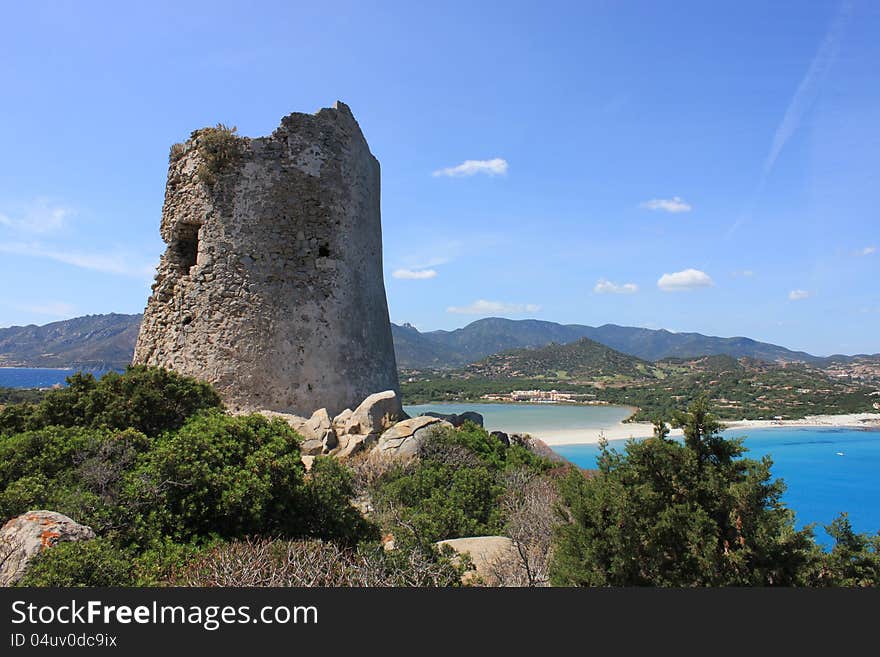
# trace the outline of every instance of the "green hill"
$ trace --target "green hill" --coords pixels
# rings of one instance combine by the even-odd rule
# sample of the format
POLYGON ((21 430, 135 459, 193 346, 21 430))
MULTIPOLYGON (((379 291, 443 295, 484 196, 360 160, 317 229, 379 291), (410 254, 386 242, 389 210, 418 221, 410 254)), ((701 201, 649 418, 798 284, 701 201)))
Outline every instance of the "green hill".
POLYGON ((513 350, 490 356, 465 368, 468 374, 488 378, 542 378, 562 380, 592 380, 624 377, 630 379, 656 378, 660 371, 651 363, 617 351, 587 338, 582 338, 574 342, 566 344, 552 344, 538 348, 513 350))

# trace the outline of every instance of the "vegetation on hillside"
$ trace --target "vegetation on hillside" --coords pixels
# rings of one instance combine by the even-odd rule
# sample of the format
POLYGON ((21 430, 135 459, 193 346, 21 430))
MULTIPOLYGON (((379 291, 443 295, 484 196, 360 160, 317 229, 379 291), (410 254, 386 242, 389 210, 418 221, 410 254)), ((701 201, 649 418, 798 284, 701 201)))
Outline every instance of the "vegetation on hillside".
POLYGON ((586 338, 582 338, 573 343, 563 344, 551 344, 542 348, 513 350, 490 356, 465 368, 467 374, 485 378, 534 378, 538 377, 556 379, 561 381, 582 379, 605 380, 636 378, 653 378, 662 373, 653 364, 617 351, 586 338))
POLYGON ((27 586, 106 586, 110 585, 283 586, 446 586, 459 585, 470 561, 437 550, 435 541, 479 535, 508 535, 514 550, 503 559, 489 563, 477 583, 516 585, 640 585, 685 586, 748 585, 873 586, 880 582, 880 535, 856 534, 844 515, 827 528, 836 545, 826 553, 815 544, 810 527, 796 531, 792 512, 780 501, 785 486, 770 476, 770 459, 749 460, 740 441, 724 439, 705 399, 658 421, 656 438, 628 444, 621 454, 604 445, 597 472, 586 472, 538 457, 527 438, 496 436, 473 424, 439 430, 421 443, 416 457, 402 462, 370 453, 346 463, 320 456, 307 474, 300 458, 299 437, 284 422, 257 415, 229 416, 210 387, 166 371, 136 366, 98 382, 87 376, 72 377, 68 388, 47 393, 40 401, 8 405, 0 411, 0 521, 39 508, 55 510, 95 529, 98 539, 58 545, 39 554, 19 584, 27 586), (663 419, 684 427, 684 442, 669 440, 663 419))
POLYGON ((402 464, 393 464, 366 488, 385 527, 394 533, 397 542, 426 546, 443 539, 498 534, 503 532, 504 521, 500 501, 506 492, 504 483, 509 472, 521 469, 536 473, 551 469, 552 463, 538 457, 521 445, 508 445, 472 423, 467 423, 460 430, 444 429, 436 431, 431 440, 422 446, 418 458, 402 464))
MULTIPOLYGON (((0 520, 4 521, 32 509, 52 509, 95 529, 99 540, 68 544, 43 552, 29 571, 23 584, 62 585, 154 585, 169 581, 192 560, 221 545, 256 535, 281 540, 330 540, 341 549, 354 549, 360 544, 378 545, 379 528, 352 507, 353 474, 334 459, 319 459, 307 475, 299 454, 300 437, 283 421, 258 415, 226 416, 215 392, 209 386, 164 370, 134 366, 124 374, 107 376, 98 381, 87 375, 71 376, 68 388, 50 392, 40 402, 6 406, 0 413, 0 520)), ((442 564, 440 557, 428 551, 413 562, 442 564)))
MULTIPOLYGON (((879 399, 874 386, 844 378, 828 376, 824 371, 805 364, 771 364, 752 359, 712 356, 690 359, 668 359, 654 363, 644 374, 622 373, 614 377, 599 373, 576 376, 570 371, 572 345, 553 346, 533 351, 541 355, 538 367, 502 371, 497 368, 472 367, 452 372, 431 372, 402 380, 402 390, 406 403, 414 404, 436 401, 476 401, 486 394, 504 394, 521 389, 562 390, 585 396, 592 401, 631 406, 638 408, 633 420, 649 421, 658 415, 666 416, 704 394, 710 398, 717 413, 723 419, 770 419, 778 416, 793 419, 810 415, 877 411, 874 405, 879 399)), ((514 352, 517 362, 530 363, 518 352, 514 352)), ((500 356, 487 359, 484 363, 505 360, 500 356)), ((644 367, 637 360, 636 367, 644 367)))
POLYGON ((17 404, 25 402, 32 403, 38 402, 44 395, 45 391, 36 389, 0 387, 0 411, 5 406, 11 404, 17 404))

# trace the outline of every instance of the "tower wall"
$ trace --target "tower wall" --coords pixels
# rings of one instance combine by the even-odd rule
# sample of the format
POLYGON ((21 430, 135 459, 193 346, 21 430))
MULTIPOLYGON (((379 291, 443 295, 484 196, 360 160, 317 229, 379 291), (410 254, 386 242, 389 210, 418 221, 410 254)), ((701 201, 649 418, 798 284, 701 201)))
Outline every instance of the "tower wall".
POLYGON ((190 140, 172 149, 160 231, 168 247, 161 259, 136 346, 134 362, 165 367, 213 383, 229 407, 236 410, 267 409, 306 415, 323 406, 333 415, 380 390, 399 389, 383 278, 380 206, 380 168, 348 106, 338 103, 313 115, 295 113, 285 117, 271 136, 251 139, 213 128, 194 132, 190 140))

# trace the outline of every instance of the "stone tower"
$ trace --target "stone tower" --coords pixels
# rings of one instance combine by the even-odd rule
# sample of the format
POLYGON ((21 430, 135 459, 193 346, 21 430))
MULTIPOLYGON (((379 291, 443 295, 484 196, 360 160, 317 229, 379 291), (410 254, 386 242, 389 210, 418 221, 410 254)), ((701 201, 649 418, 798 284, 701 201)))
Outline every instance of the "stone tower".
POLYGON ((339 102, 312 115, 293 112, 269 137, 241 138, 223 126, 195 131, 187 142, 172 147, 160 232, 167 245, 146 307, 133 363, 162 366, 213 383, 231 410, 271 410, 306 415, 323 406, 332 414, 354 407, 372 392, 399 388, 383 278, 380 206, 380 168, 348 106, 339 102))

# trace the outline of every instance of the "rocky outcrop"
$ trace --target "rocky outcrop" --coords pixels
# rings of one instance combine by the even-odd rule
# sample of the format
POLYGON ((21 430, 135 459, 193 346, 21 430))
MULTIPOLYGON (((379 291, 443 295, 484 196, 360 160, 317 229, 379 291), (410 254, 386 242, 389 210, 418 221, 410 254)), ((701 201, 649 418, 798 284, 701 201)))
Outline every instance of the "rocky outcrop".
POLYGON ((87 540, 95 538, 95 532, 90 527, 77 523, 70 518, 57 512, 41 510, 27 512, 8 521, 0 530, 0 586, 11 586, 24 576, 30 562, 41 552, 61 542, 87 540))
POLYGON ((496 438, 506 446, 510 446, 510 439, 509 435, 505 432, 501 431, 493 431, 489 434, 496 438))
POLYGON ((384 455, 400 458, 409 458, 417 455, 422 442, 434 431, 443 426, 452 428, 451 424, 441 419, 429 416, 420 416, 397 423, 382 434, 379 439, 375 449, 384 455))
POLYGON ((221 126, 195 131, 189 140, 172 148, 160 232, 167 246, 145 311, 134 355, 134 363, 162 366, 212 383, 232 411, 268 410, 303 415, 324 407, 331 417, 355 405, 373 391, 399 389, 383 276, 379 166, 348 106, 340 102, 313 115, 293 113, 268 137, 244 138, 221 126))
POLYGON ((369 434, 346 434, 340 437, 339 448, 333 455, 343 460, 365 451, 376 443, 378 439, 378 435, 374 433, 369 434))
POLYGON ((480 536, 445 540, 439 541, 436 545, 441 548, 447 546, 459 554, 467 554, 470 558, 474 568, 462 578, 465 583, 472 583, 476 576, 483 583, 489 585, 496 585, 497 575, 494 570, 503 564, 512 563, 518 559, 518 554, 512 540, 504 536, 480 536))
MULTIPOLYGON (((309 418, 271 411, 259 411, 267 417, 284 419, 303 439, 300 447, 303 461, 308 471, 318 455, 330 455, 343 460, 368 451, 380 458, 409 459, 417 456, 421 446, 432 433, 441 428, 453 429, 461 427, 467 420, 482 426, 483 416, 474 412, 451 414, 428 413, 410 419, 403 410, 400 398, 394 390, 388 390, 370 395, 353 410, 346 408, 332 419, 326 408, 318 409, 309 418)), ((532 450, 532 438, 515 434, 509 437, 504 432, 492 432, 505 445, 520 444, 532 450)))
POLYGON ((365 435, 372 434, 378 434, 394 425, 395 423, 408 417, 403 411, 400 399, 396 392, 391 389, 381 392, 369 395, 355 410, 351 415, 346 424, 344 433, 365 435))

